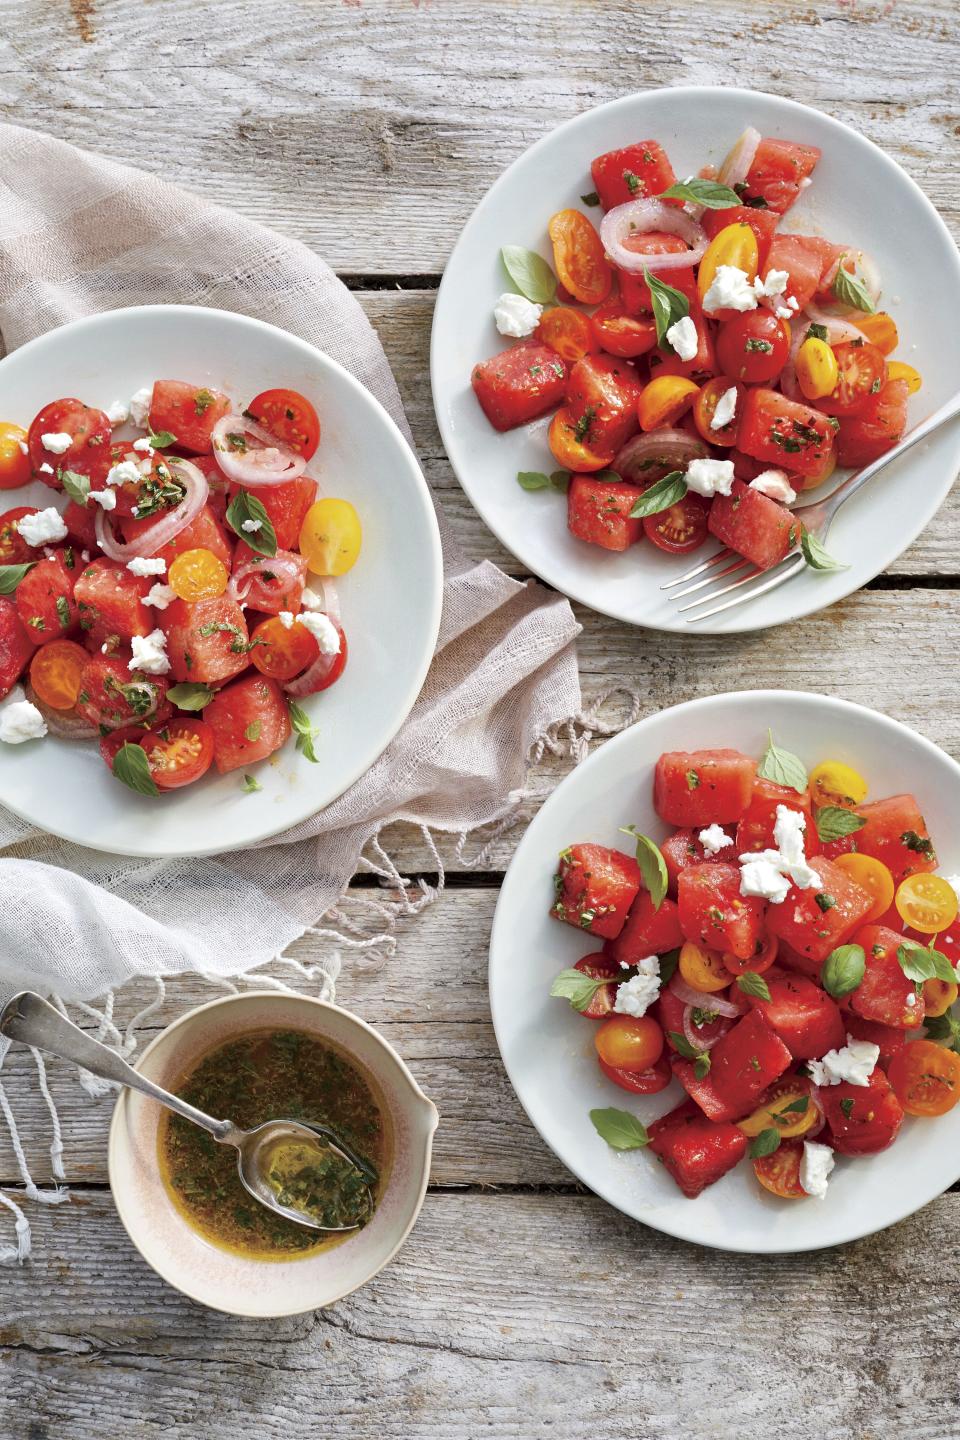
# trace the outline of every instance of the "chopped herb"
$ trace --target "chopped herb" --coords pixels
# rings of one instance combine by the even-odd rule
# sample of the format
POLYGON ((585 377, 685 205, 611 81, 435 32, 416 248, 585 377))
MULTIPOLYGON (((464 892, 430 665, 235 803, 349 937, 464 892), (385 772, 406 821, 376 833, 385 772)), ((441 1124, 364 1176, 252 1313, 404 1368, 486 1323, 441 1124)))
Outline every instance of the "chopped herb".
POLYGON ((805 338, 806 339, 814 338, 826 342, 828 339, 828 329, 823 325, 815 322, 811 322, 808 327, 805 338))
POLYGON ((65 629, 69 627, 71 620, 70 607, 69 602, 66 596, 61 595, 57 597, 55 604, 56 609, 61 628, 65 629))
POLYGON ((836 899, 831 895, 825 892, 820 892, 815 897, 816 902, 821 911, 825 913, 836 906, 836 899))
POLYGON ((622 173, 622 177, 630 192, 634 196, 644 191, 645 187, 644 182, 631 169, 625 169, 622 173))
POLYGON ((700 787, 701 781, 697 771, 690 769, 685 774, 686 782, 689 790, 693 791, 700 787))
POLYGON ((252 721, 245 727, 244 734, 246 739, 251 742, 256 742, 259 738, 261 733, 262 725, 261 720, 257 719, 252 721))
POLYGON ((840 1108, 845 1117, 849 1119, 852 1113, 854 1102, 853 1097, 846 1097, 840 1100, 840 1108))
POLYGON ((40 617, 34 615, 27 618, 27 624, 39 631, 43 631, 46 629, 44 620, 40 617))
POLYGON ((751 337, 746 340, 745 348, 746 352, 772 354, 773 347, 772 343, 764 339, 751 337))
POLYGON ((288 706, 291 724, 297 736, 296 747, 311 763, 318 763, 313 743, 319 731, 312 726, 306 712, 296 702, 289 700, 288 706))
POLYGON ((922 837, 914 831, 908 831, 901 834, 900 838, 902 843, 911 851, 929 858, 936 858, 932 842, 929 837, 922 837))
POLYGON ((262 785, 257 781, 253 775, 245 773, 243 777, 243 786, 242 784, 243 793, 252 793, 262 791, 262 785))
POLYGON ((206 389, 202 389, 196 392, 194 402, 195 413, 198 417, 202 417, 214 402, 214 397, 210 391, 206 389))
POLYGON ((578 419, 574 428, 574 437, 578 443, 583 444, 588 440, 593 422, 596 416, 596 407, 591 405, 586 407, 583 413, 578 419))
POLYGON ((157 432, 148 432, 148 438, 150 446, 155 450, 160 450, 165 449, 176 443, 177 437, 169 431, 164 430, 157 432))
POLYGON ((597 192, 590 192, 580 196, 581 202, 590 207, 597 207, 600 203, 600 199, 597 192))

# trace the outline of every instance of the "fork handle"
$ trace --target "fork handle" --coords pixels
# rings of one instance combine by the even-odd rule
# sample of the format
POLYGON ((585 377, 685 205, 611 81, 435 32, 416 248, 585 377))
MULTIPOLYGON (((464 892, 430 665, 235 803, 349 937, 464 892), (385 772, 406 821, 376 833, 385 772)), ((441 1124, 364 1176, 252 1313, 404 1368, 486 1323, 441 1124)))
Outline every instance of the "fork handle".
POLYGON ((854 494, 881 470, 960 413, 960 391, 948 400, 936 411, 907 434, 897 445, 863 468, 853 474, 827 497, 827 502, 812 500, 808 506, 794 506, 794 514, 822 503, 839 502, 841 497, 845 500, 854 494))

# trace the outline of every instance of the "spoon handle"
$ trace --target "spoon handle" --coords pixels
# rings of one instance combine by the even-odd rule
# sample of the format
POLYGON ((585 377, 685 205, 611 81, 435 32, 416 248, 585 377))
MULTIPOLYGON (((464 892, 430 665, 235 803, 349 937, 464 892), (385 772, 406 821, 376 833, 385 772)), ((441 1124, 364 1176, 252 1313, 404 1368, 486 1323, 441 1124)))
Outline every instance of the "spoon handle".
POLYGON ((218 1140, 234 1143, 233 1136, 240 1134, 230 1120, 217 1120, 163 1089, 135 1070, 113 1050, 94 1039, 69 1020, 37 993, 24 991, 13 997, 0 1012, 0 1034, 75 1063, 101 1078, 138 1090, 209 1132, 218 1140))

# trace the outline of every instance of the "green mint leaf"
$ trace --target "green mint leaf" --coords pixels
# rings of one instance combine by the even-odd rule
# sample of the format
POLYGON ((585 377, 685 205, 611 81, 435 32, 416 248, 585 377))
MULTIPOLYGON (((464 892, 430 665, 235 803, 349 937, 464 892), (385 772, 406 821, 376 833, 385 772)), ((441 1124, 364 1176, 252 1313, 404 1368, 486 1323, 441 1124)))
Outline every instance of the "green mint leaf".
POLYGON ((864 819, 851 810, 837 806, 827 806, 817 810, 815 818, 818 835, 821 842, 827 844, 856 832, 867 823, 864 819))
POLYGON ((151 775, 147 755, 142 746, 127 742, 120 747, 114 759, 112 766, 114 776, 136 792, 148 796, 157 796, 159 791, 151 775))
POLYGON ((801 550, 805 561, 808 567, 820 572, 834 572, 849 569, 849 565, 839 561, 832 557, 817 537, 803 528, 801 535, 801 550))
POLYGON ((560 972, 554 980, 549 993, 553 997, 567 999, 572 1008, 580 1012, 584 1011, 593 999, 598 990, 604 985, 610 983, 609 979, 596 979, 574 968, 569 968, 560 972))
POLYGON ((633 836, 636 842, 636 858, 644 883, 650 895, 655 911, 659 910, 666 895, 669 881, 665 860, 659 848, 652 839, 640 833, 633 826, 621 827, 621 832, 633 836))
POLYGON ((841 998, 856 989, 862 981, 865 971, 865 952, 861 946, 854 944, 845 944, 833 950, 824 962, 821 973, 821 985, 833 998, 841 998))
POLYGON ((742 202, 737 193, 725 185, 697 177, 688 180, 677 182, 661 193, 658 198, 665 199, 671 198, 691 202, 712 210, 717 210, 740 206, 742 202))
POLYGON ((643 1148, 649 1144, 649 1137, 646 1129, 636 1117, 628 1112, 612 1107, 594 1109, 590 1111, 590 1118, 597 1132, 612 1148, 623 1151, 643 1148))
POLYGON ((656 277, 648 269, 644 268, 643 277, 650 291, 658 345, 663 346, 667 330, 675 323, 690 314, 689 299, 682 293, 656 277))
POLYGON ((772 732, 768 731, 768 747, 758 767, 757 773, 759 777, 795 790, 802 794, 807 790, 808 784, 807 772, 802 762, 793 754, 777 747, 773 741, 772 732))
POLYGON ((165 449, 176 443, 177 437, 169 431, 164 430, 159 432, 149 432, 147 437, 152 448, 156 450, 165 449))
POLYGON ((243 782, 242 787, 243 793, 253 793, 262 791, 263 787, 252 774, 245 773, 243 777, 243 782))
POLYGON ((523 490, 532 492, 551 488, 551 479, 547 474, 540 472, 517 472, 517 481, 523 490))
POLYGON ((14 593, 21 580, 34 566, 38 562, 34 561, 20 564, 14 564, 0 565, 0 595, 9 595, 14 593))
POLYGON ((736 982, 739 989, 746 994, 767 1001, 771 999, 769 988, 767 983, 760 974, 752 971, 746 971, 738 976, 736 982))
POLYGON ((954 1019, 949 1011, 939 1017, 925 1017, 924 1025, 926 1036, 937 1043, 943 1044, 948 1048, 960 1052, 960 1021, 954 1019))
POLYGON ((69 469, 64 469, 58 474, 64 491, 70 499, 81 506, 86 506, 91 485, 89 477, 69 469))
POLYGON ((642 518, 662 512, 683 499, 687 492, 687 486, 681 471, 672 471, 657 481, 635 502, 630 511, 630 518, 642 518))
POLYGON ((544 305, 555 299, 557 282, 550 265, 538 253, 517 245, 508 245, 501 248, 500 255, 505 270, 516 291, 532 302, 544 305))
POLYGON ((165 697, 180 709, 186 711, 198 711, 203 709, 214 697, 215 692, 208 686, 200 682, 182 682, 170 688, 165 697))
POLYGON ((580 196, 581 203, 588 206, 593 207, 599 206, 600 202, 599 195, 594 191, 580 196))
POLYGON ((751 1159, 763 1158, 775 1152, 781 1144, 781 1134, 776 1128, 768 1128, 760 1132, 751 1142, 748 1153, 751 1159))
POLYGON ((313 742, 319 732, 312 726, 306 712, 295 702, 289 699, 288 707, 292 728, 297 736, 296 749, 302 752, 307 760, 313 763, 318 763, 313 742))
POLYGON ((274 556, 277 551, 276 533, 265 508, 259 499, 246 490, 240 488, 226 510, 226 520, 229 527, 255 552, 270 557, 274 556), (259 529, 251 531, 243 530, 243 521, 260 521, 259 529))
POLYGON ((845 254, 841 258, 831 290, 838 301, 868 315, 876 313, 876 307, 862 281, 844 268, 845 254))

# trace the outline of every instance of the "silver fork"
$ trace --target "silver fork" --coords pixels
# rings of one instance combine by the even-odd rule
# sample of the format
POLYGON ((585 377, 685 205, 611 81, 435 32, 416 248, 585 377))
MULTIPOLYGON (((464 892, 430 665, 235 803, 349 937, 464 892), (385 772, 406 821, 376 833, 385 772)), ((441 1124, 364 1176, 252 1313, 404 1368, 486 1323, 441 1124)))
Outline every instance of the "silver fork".
MULTIPOLYGON (((722 581, 727 581, 678 609, 680 614, 699 609, 698 614, 688 616, 687 623, 696 623, 766 594, 782 585, 806 567, 799 543, 781 560, 765 572, 726 546, 684 574, 662 584, 660 589, 673 592, 667 599, 677 601, 722 581), (699 608, 735 591, 732 598, 707 610, 699 608), (741 588, 761 578, 763 582, 746 591, 741 588)), ((960 396, 960 391, 911 431, 892 449, 860 470, 853 473, 822 501, 811 500, 793 508, 808 531, 823 543, 839 508, 878 473, 910 449, 960 413, 960 396)))

